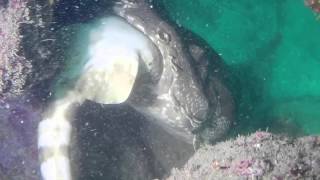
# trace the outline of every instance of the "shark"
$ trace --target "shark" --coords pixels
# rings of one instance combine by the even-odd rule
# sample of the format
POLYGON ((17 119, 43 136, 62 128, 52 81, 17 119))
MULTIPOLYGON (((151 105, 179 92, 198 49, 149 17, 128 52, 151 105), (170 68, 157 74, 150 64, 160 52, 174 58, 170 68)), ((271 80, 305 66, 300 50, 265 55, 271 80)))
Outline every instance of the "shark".
POLYGON ((148 1, 140 0, 121 0, 114 3, 111 13, 88 23, 79 25, 72 47, 68 49, 67 64, 65 69, 58 78, 53 90, 55 96, 42 115, 42 119, 38 126, 38 147, 40 154, 40 169, 43 180, 72 180, 76 176, 72 173, 69 152, 71 143, 72 127, 73 118, 77 108, 87 100, 102 104, 118 104, 125 103, 146 117, 149 121, 158 125, 171 135, 198 148, 203 143, 211 143, 222 137, 232 124, 234 107, 231 93, 223 83, 218 74, 218 66, 212 73, 209 68, 218 58, 210 48, 194 40, 192 33, 181 33, 178 27, 169 22, 155 10, 154 5, 148 1))

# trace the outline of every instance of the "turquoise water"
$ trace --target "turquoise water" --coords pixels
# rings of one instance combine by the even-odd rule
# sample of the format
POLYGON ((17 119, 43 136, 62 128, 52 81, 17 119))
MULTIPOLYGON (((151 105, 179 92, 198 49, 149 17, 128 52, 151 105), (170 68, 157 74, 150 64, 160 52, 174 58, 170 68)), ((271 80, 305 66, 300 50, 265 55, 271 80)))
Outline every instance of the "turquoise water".
POLYGON ((232 74, 228 83, 234 95, 237 108, 237 121, 235 133, 244 133, 267 128, 271 131, 295 135, 308 134, 320 134, 320 21, 316 19, 315 15, 309 8, 305 6, 303 0, 254 0, 204 0, 198 1, 174 0, 164 0, 164 4, 170 15, 177 23, 191 30, 206 40, 221 56, 232 74))

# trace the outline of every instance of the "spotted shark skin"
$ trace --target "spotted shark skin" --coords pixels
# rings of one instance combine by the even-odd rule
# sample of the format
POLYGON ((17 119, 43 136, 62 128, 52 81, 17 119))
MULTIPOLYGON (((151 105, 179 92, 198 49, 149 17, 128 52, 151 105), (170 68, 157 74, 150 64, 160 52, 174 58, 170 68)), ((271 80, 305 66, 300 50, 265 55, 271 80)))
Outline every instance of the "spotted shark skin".
MULTIPOLYGON (((114 9, 115 13, 126 20, 130 24, 145 34, 156 46, 160 53, 162 63, 162 67, 158 66, 162 71, 157 81, 151 81, 139 80, 131 95, 128 100, 129 104, 138 111, 145 115, 149 119, 160 125, 170 133, 178 137, 185 142, 195 145, 195 141, 206 141, 207 143, 212 142, 224 135, 231 124, 233 117, 233 102, 231 94, 218 78, 211 74, 207 74, 209 57, 205 57, 206 50, 196 43, 190 42, 186 42, 178 33, 175 27, 165 21, 156 13, 152 4, 147 3, 143 0, 123 0, 118 2, 114 9), (200 66, 195 66, 195 62, 201 64, 200 66), (205 128, 204 124, 209 125, 205 128)), ((149 76, 153 77, 151 71, 149 76)))
MULTIPOLYGON (((72 173, 72 168, 69 156, 71 142, 72 124, 75 109, 86 100, 91 100, 102 104, 127 103, 150 120, 164 128, 168 133, 188 143, 197 146, 198 141, 210 141, 222 136, 230 126, 233 106, 231 97, 228 91, 218 79, 205 75, 201 76, 199 69, 193 67, 193 58, 202 56, 201 49, 193 48, 193 54, 187 51, 175 29, 157 15, 150 4, 142 0, 123 0, 117 2, 114 7, 114 14, 107 18, 115 18, 133 28, 147 38, 147 51, 153 56, 149 56, 137 47, 135 59, 139 64, 136 78, 130 95, 120 100, 111 101, 107 98, 101 101, 103 96, 101 91, 110 86, 107 76, 101 77, 96 73, 86 73, 85 69, 76 82, 75 86, 66 90, 49 105, 43 116, 43 120, 38 125, 38 145, 41 162, 41 172, 43 180, 70 180, 75 179, 76 175, 72 173), (211 83, 204 88, 204 80, 209 78, 211 83), (89 88, 85 87, 90 83, 94 84, 89 88), (202 124, 209 124, 208 128, 202 124)), ((90 67, 90 58, 84 67, 90 67)))
POLYGON ((133 107, 147 116, 176 136, 178 136, 188 143, 192 143, 194 136, 190 130, 198 123, 202 123, 198 119, 205 115, 208 108, 208 102, 202 91, 201 86, 189 61, 190 57, 183 52, 181 41, 178 35, 172 27, 161 19, 153 12, 152 7, 141 1, 131 1, 128 6, 128 1, 122 1, 115 8, 115 12, 129 23, 134 26, 150 38, 153 43, 158 47, 161 55, 163 66, 162 73, 159 80, 155 82, 142 82, 136 84, 147 84, 151 87, 142 89, 138 87, 134 89, 133 93, 129 100, 129 102, 133 107), (147 98, 141 95, 144 89, 151 89, 147 98), (151 26, 151 24, 156 24, 156 26, 151 26))

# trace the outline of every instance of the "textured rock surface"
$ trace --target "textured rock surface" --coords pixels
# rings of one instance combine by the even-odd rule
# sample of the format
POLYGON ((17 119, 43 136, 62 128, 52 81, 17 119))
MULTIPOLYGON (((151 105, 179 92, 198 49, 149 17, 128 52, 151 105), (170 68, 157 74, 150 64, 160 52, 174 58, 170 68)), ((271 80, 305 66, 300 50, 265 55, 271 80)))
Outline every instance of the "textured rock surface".
POLYGON ((5 96, 7 94, 20 94, 25 83, 26 79, 26 75, 30 71, 31 65, 30 61, 25 58, 21 53, 20 49, 21 37, 20 30, 21 24, 30 23, 29 10, 27 6, 25 1, 8 1, 10 2, 0 4, 0 78, 0 92, 1 96, 5 96))
POLYGON ((7 180, 6 177, 10 180, 37 179, 39 178, 38 163, 38 156, 36 138, 36 133, 37 123, 40 118, 39 112, 31 107, 22 97, 18 99, 11 99, 10 101, 6 101, 0 100, 0 180, 7 180))
POLYGON ((219 143, 213 146, 209 146, 203 147, 198 151, 195 154, 182 169, 174 169, 171 176, 168 178, 169 180, 206 179, 218 180, 219 179, 246 179, 250 178, 255 179, 320 179, 320 137, 315 136, 311 136, 295 139, 291 139, 286 137, 274 135, 266 132, 260 132, 260 131, 248 136, 240 136, 234 140, 230 140, 225 142, 219 143))
MULTIPOLYGON (((0 137, 0 180, 36 179, 37 173, 34 168, 37 162, 37 153, 34 148, 35 131, 34 130, 38 115, 34 113, 32 105, 40 103, 29 104, 28 99, 18 100, 14 97, 29 92, 28 96, 37 97, 30 100, 45 99, 49 94, 48 90, 51 78, 54 76, 63 60, 58 53, 61 48, 56 41, 54 24, 51 20, 52 12, 51 6, 40 0, 0 0, 0 137)), ((93 119, 90 115, 81 114, 92 122, 87 125, 86 119, 80 120, 84 128, 77 127, 82 139, 78 144, 83 152, 75 155, 75 159, 83 160, 80 169, 84 174, 79 178, 88 179, 106 178, 108 173, 116 177, 139 179, 154 177, 160 177, 172 167, 181 165, 191 153, 190 148, 167 141, 171 137, 155 135, 145 136, 148 132, 144 129, 140 130, 135 117, 131 117, 132 122, 125 121, 127 117, 116 117, 110 118, 105 111, 93 106, 91 115, 101 110, 93 119), (175 146, 178 150, 182 148, 186 152, 179 156, 175 153, 169 153, 167 149, 175 146), (112 125, 104 122, 108 117, 112 125), (161 138, 155 142, 155 137, 161 138)), ((293 179, 310 178, 319 179, 320 170, 320 142, 319 137, 307 137, 294 140, 262 132, 258 132, 248 137, 240 137, 235 140, 221 143, 200 149, 181 170, 173 169, 171 179, 247 179, 253 177, 263 177, 267 179, 293 179)), ((238 71, 254 75, 261 70, 260 63, 252 63, 249 68, 238 71)), ((85 12, 74 10, 76 16, 80 14, 79 19, 87 17, 85 12)), ((260 88, 256 88, 252 94, 261 97, 256 92, 262 92, 260 88)), ((62 19, 66 17, 64 13, 64 9, 59 17, 62 19)), ((258 80, 263 81, 262 76, 258 76, 258 80)), ((73 1, 67 1, 74 7, 73 1)), ((103 7, 98 4, 97 9, 103 7)), ((246 83, 240 87, 247 87, 246 83)), ((277 83, 274 89, 278 89, 277 83)), ((302 84, 302 90, 306 87, 302 84)), ((294 36, 303 38, 305 36, 294 36)), ((73 17, 68 17, 69 21, 73 17)), ((311 66, 315 68, 319 66, 311 66)))
POLYGON ((6 0, 0 2, 0 180, 9 180, 40 179, 39 174, 37 145, 36 141, 37 135, 37 125, 40 119, 41 107, 41 101, 45 99, 48 95, 48 87, 43 85, 56 72, 56 66, 49 62, 58 62, 54 55, 55 48, 50 47, 54 41, 50 28, 50 8, 44 1, 30 0, 6 0))
MULTIPOLYGON (((31 93, 37 91, 36 89, 50 86, 44 85, 45 81, 53 77, 62 61, 56 52, 59 46, 54 46, 55 40, 54 29, 51 22, 52 16, 52 8, 45 1, 31 0, 11 0, 0 3, 0 98, 19 96, 27 91, 31 93)), ((43 98, 44 96, 38 92, 33 94, 43 98)), ((43 88, 42 92, 47 92, 43 88)))

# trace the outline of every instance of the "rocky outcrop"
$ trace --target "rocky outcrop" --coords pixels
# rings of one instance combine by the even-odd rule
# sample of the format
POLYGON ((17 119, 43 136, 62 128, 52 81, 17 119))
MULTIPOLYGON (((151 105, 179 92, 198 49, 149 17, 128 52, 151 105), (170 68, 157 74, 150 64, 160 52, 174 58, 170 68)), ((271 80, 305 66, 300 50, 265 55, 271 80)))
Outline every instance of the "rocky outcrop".
POLYGON ((54 31, 52 31, 50 22, 51 16, 51 8, 47 2, 34 0, 6 0, 0 2, 0 180, 40 179, 39 174, 37 145, 36 141, 37 137, 37 126, 40 119, 42 101, 48 96, 49 92, 48 90, 49 86, 44 86, 57 70, 57 67, 51 62, 58 62, 54 52, 57 49, 52 44, 54 42, 54 31), (39 88, 43 89, 40 92, 39 88))
POLYGON ((26 81, 27 75, 30 71, 31 67, 31 62, 25 58, 20 50, 21 38, 20 27, 24 24, 31 23, 29 13, 29 9, 25 1, 8 1, 8 2, 0 4, 0 78, 0 96, 15 95, 20 94, 26 81))
POLYGON ((208 179, 212 180, 225 179, 235 180, 240 179, 273 179, 277 180, 292 179, 320 179, 320 136, 310 136, 294 139, 282 136, 274 135, 270 133, 260 131, 248 136, 240 136, 233 140, 219 143, 213 146, 206 146, 197 151, 195 154, 182 169, 174 169, 168 180, 208 179))
MULTIPOLYGON (((35 0, 11 0, 0 3, 0 97, 3 98, 14 97, 31 92, 35 92, 37 88, 44 88, 44 85, 48 79, 52 78, 57 71, 59 64, 62 61, 57 52, 59 46, 55 46, 56 41, 52 18, 52 8, 48 2, 35 0)), ((46 95, 41 94, 33 93, 42 98, 46 95)))

